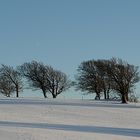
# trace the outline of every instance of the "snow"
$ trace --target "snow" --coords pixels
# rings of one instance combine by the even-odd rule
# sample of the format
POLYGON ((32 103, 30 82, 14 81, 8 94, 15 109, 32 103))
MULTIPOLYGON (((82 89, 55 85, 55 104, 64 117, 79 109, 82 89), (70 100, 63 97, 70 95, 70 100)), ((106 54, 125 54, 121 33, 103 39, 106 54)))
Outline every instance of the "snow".
POLYGON ((112 102, 85 100, 79 100, 75 99, 71 100, 53 99, 40 99, 32 98, 28 99, 20 98, 19 99, 13 98, 0 98, 0 140, 102 140, 100 139, 109 140, 140 140, 140 104, 125 104, 123 105, 118 102, 112 102))

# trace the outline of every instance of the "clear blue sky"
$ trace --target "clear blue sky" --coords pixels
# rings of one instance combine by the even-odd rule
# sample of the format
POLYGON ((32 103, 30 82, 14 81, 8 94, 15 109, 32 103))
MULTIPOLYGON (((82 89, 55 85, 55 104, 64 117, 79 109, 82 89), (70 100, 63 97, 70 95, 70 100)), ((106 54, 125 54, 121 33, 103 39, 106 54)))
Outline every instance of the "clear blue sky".
MULTIPOLYGON (((0 62, 8 65, 15 66, 34 60, 40 61, 44 63, 49 64, 58 69, 66 73, 73 79, 74 75, 78 66, 82 61, 92 59, 108 59, 112 57, 117 57, 121 58, 131 64, 135 65, 140 66, 140 0, 1 0, 0 3, 0 62)), ((137 92, 139 92, 140 90, 139 86, 137 86, 137 92)))

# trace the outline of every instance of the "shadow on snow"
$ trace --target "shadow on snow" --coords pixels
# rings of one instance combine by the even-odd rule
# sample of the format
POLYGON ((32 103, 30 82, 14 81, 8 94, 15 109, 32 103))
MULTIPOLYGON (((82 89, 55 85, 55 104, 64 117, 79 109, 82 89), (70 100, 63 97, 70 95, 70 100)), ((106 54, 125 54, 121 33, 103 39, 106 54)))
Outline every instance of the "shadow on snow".
POLYGON ((0 127, 4 126, 5 127, 16 127, 33 128, 48 129, 57 130, 72 131, 83 132, 94 133, 109 134, 118 135, 127 136, 136 137, 140 137, 140 129, 136 129, 120 128, 107 127, 93 126, 86 126, 80 125, 82 126, 74 125, 57 124, 40 123, 28 123, 16 122, 0 121, 0 127))

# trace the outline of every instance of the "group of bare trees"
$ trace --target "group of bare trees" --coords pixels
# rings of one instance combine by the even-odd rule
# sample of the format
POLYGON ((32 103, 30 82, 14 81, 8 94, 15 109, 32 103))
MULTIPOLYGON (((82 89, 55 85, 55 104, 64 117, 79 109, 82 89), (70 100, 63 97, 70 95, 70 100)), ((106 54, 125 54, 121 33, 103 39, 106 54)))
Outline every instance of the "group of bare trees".
POLYGON ((23 78, 27 79, 30 88, 35 89, 41 89, 45 98, 47 98, 47 93, 51 93, 53 97, 54 98, 55 98, 61 93, 66 90, 70 87, 70 81, 65 73, 62 72, 54 69, 51 66, 45 65, 42 63, 34 61, 33 61, 29 63, 24 63, 23 65, 19 66, 15 69, 14 68, 10 66, 2 65, 0 69, 0 92, 7 96, 9 98, 12 93, 16 92, 16 97, 19 97, 19 93, 22 89, 23 91, 23 85, 22 78, 23 78))
POLYGON ((26 81, 31 89, 39 89, 42 91, 44 98, 48 98, 47 97, 49 93, 51 94, 53 98, 56 98, 59 94, 68 89, 73 85, 75 86, 76 84, 76 89, 81 90, 88 93, 95 93, 95 99, 100 99, 103 94, 105 99, 109 99, 111 94, 109 93, 116 93, 121 97, 122 103, 127 103, 135 85, 140 79, 139 75, 138 68, 137 66, 131 65, 121 59, 111 58, 113 59, 107 60, 91 60, 82 62, 78 68, 78 73, 76 76, 76 82, 70 82, 66 74, 60 71, 56 70, 50 66, 44 64, 40 62, 34 61, 22 64, 22 65, 14 69, 13 67, 4 65, 1 65, 0 70, 0 92, 8 97, 13 93, 16 93, 16 97, 19 97, 19 92, 23 90, 24 84, 23 79, 26 79, 26 81))
POLYGON ((58 95, 69 88, 70 86, 70 81, 65 73, 61 72, 62 71, 55 70, 50 66, 44 65, 43 63, 39 63, 35 61, 30 62, 32 63, 25 63, 21 66, 19 68, 21 75, 25 77, 27 79, 30 86, 37 89, 41 89, 43 93, 44 97, 44 98, 48 98, 47 97, 46 93, 51 93, 54 99, 55 97, 56 99, 57 95, 58 95))
POLYGON ((138 67, 131 65, 124 61, 120 59, 113 58, 109 60, 91 60, 83 62, 81 64, 78 69, 78 74, 76 77, 76 81, 77 79, 76 85, 77 89, 84 91, 86 91, 89 93, 96 93, 95 99, 100 99, 101 95, 104 94, 104 98, 107 99, 109 99, 110 91, 112 91, 118 93, 121 97, 122 103, 127 103, 127 102, 129 99, 129 94, 133 92, 134 85, 139 81, 139 76, 138 67))

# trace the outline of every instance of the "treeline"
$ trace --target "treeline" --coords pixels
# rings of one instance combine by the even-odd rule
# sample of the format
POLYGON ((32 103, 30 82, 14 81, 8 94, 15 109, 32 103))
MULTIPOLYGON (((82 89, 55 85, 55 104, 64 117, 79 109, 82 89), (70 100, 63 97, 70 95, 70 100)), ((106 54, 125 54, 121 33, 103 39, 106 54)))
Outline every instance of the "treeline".
POLYGON ((96 94, 95 99, 100 99, 102 95, 104 95, 104 99, 110 99, 110 96, 115 93, 121 98, 123 104, 130 100, 131 96, 131 95, 134 91, 135 84, 140 80, 139 74, 137 66, 131 65, 121 59, 113 58, 109 60, 90 60, 82 62, 79 66, 77 70, 78 73, 77 73, 75 77, 75 81, 72 82, 65 73, 62 72, 40 62, 34 61, 22 64, 21 66, 17 66, 16 68, 2 64, 0 68, 0 92, 5 95, 5 96, 10 97, 11 94, 16 93, 16 97, 19 97, 19 93, 24 90, 23 89, 25 83, 28 83, 29 88, 34 89, 41 89, 44 97, 46 99, 48 94, 51 94, 53 98, 55 98, 60 94, 68 89, 73 85, 76 89, 88 93, 96 94))

